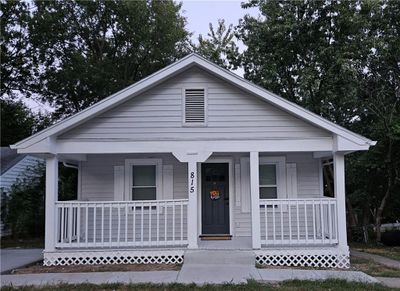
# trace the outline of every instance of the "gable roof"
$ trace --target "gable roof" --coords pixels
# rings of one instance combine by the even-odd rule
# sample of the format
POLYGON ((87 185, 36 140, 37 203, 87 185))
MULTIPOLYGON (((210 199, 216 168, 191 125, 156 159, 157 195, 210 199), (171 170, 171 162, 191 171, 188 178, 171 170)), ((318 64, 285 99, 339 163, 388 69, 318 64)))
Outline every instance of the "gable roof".
POLYGON ((26 148, 48 137, 59 135, 84 122, 108 110, 145 91, 193 66, 197 66, 235 86, 254 95, 271 104, 299 118, 342 137, 361 146, 375 145, 377 143, 327 120, 322 117, 263 88, 254 84, 247 80, 221 67, 194 53, 187 56, 114 94, 79 112, 15 144, 10 147, 14 149, 26 148))

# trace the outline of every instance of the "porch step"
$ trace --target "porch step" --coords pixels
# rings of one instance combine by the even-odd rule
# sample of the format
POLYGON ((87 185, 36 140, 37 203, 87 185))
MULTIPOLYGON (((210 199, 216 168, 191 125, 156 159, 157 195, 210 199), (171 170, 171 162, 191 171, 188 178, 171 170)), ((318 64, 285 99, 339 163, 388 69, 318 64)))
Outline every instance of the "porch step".
POLYGON ((201 240, 230 240, 232 239, 232 235, 220 234, 217 234, 213 235, 201 235, 199 236, 201 240))
POLYGON ((229 250, 186 250, 184 256, 184 265, 242 265, 255 266, 255 256, 253 251, 229 250))

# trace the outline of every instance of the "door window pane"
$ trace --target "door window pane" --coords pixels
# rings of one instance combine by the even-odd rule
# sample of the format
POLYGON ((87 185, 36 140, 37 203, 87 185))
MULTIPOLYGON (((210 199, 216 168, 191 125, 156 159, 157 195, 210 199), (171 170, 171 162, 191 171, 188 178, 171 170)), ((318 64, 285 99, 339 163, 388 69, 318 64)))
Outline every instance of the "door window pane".
POLYGON ((276 165, 268 164, 264 165, 260 165, 259 168, 259 178, 260 176, 259 184, 262 185, 276 185, 276 165))
POLYGON ((154 165, 137 165, 132 167, 132 185, 133 187, 138 186, 156 186, 156 166, 154 165))

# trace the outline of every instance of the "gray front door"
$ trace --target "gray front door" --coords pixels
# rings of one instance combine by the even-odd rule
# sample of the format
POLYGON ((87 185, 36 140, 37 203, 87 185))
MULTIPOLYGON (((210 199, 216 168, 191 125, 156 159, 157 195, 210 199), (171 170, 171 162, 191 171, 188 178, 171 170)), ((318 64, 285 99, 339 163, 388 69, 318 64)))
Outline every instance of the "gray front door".
POLYGON ((202 174, 202 234, 229 234, 229 163, 203 163, 201 168, 202 174))

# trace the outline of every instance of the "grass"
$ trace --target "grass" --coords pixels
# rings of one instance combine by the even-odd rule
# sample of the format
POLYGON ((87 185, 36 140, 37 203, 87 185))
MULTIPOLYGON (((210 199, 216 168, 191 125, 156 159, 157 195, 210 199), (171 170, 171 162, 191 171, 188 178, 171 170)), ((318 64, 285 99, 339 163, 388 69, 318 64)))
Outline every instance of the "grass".
POLYGON ((361 258, 351 257, 351 269, 364 272, 372 276, 381 277, 400 277, 400 269, 391 268, 374 262, 373 261, 361 258))
POLYGON ((18 288, 14 287, 4 287, 0 289, 5 291, 18 290, 24 290, 51 291, 57 289, 58 291, 77 290, 83 290, 87 291, 98 290, 119 290, 123 291, 132 290, 148 291, 159 290, 171 290, 175 291, 192 290, 251 290, 280 290, 284 291, 299 290, 309 291, 326 290, 349 290, 353 291, 370 290, 374 291, 395 290, 383 286, 379 284, 370 284, 350 282, 342 280, 310 281, 304 281, 295 280, 291 281, 288 281, 277 284, 265 284, 254 281, 250 281, 246 284, 235 285, 231 284, 219 285, 205 285, 201 286, 177 284, 160 285, 154 284, 130 284, 126 285, 122 284, 101 284, 103 285, 86 284, 70 285, 64 284, 53 286, 36 287, 30 286, 18 288))
POLYGON ((44 248, 44 243, 43 238, 39 238, 21 239, 14 239, 10 237, 4 237, 2 238, 1 239, 1 249, 10 248, 44 248))
POLYGON ((373 244, 352 243, 351 242, 350 246, 352 249, 368 253, 379 255, 393 259, 398 260, 400 260, 400 247, 398 246, 394 247, 382 246, 374 244, 373 244))

